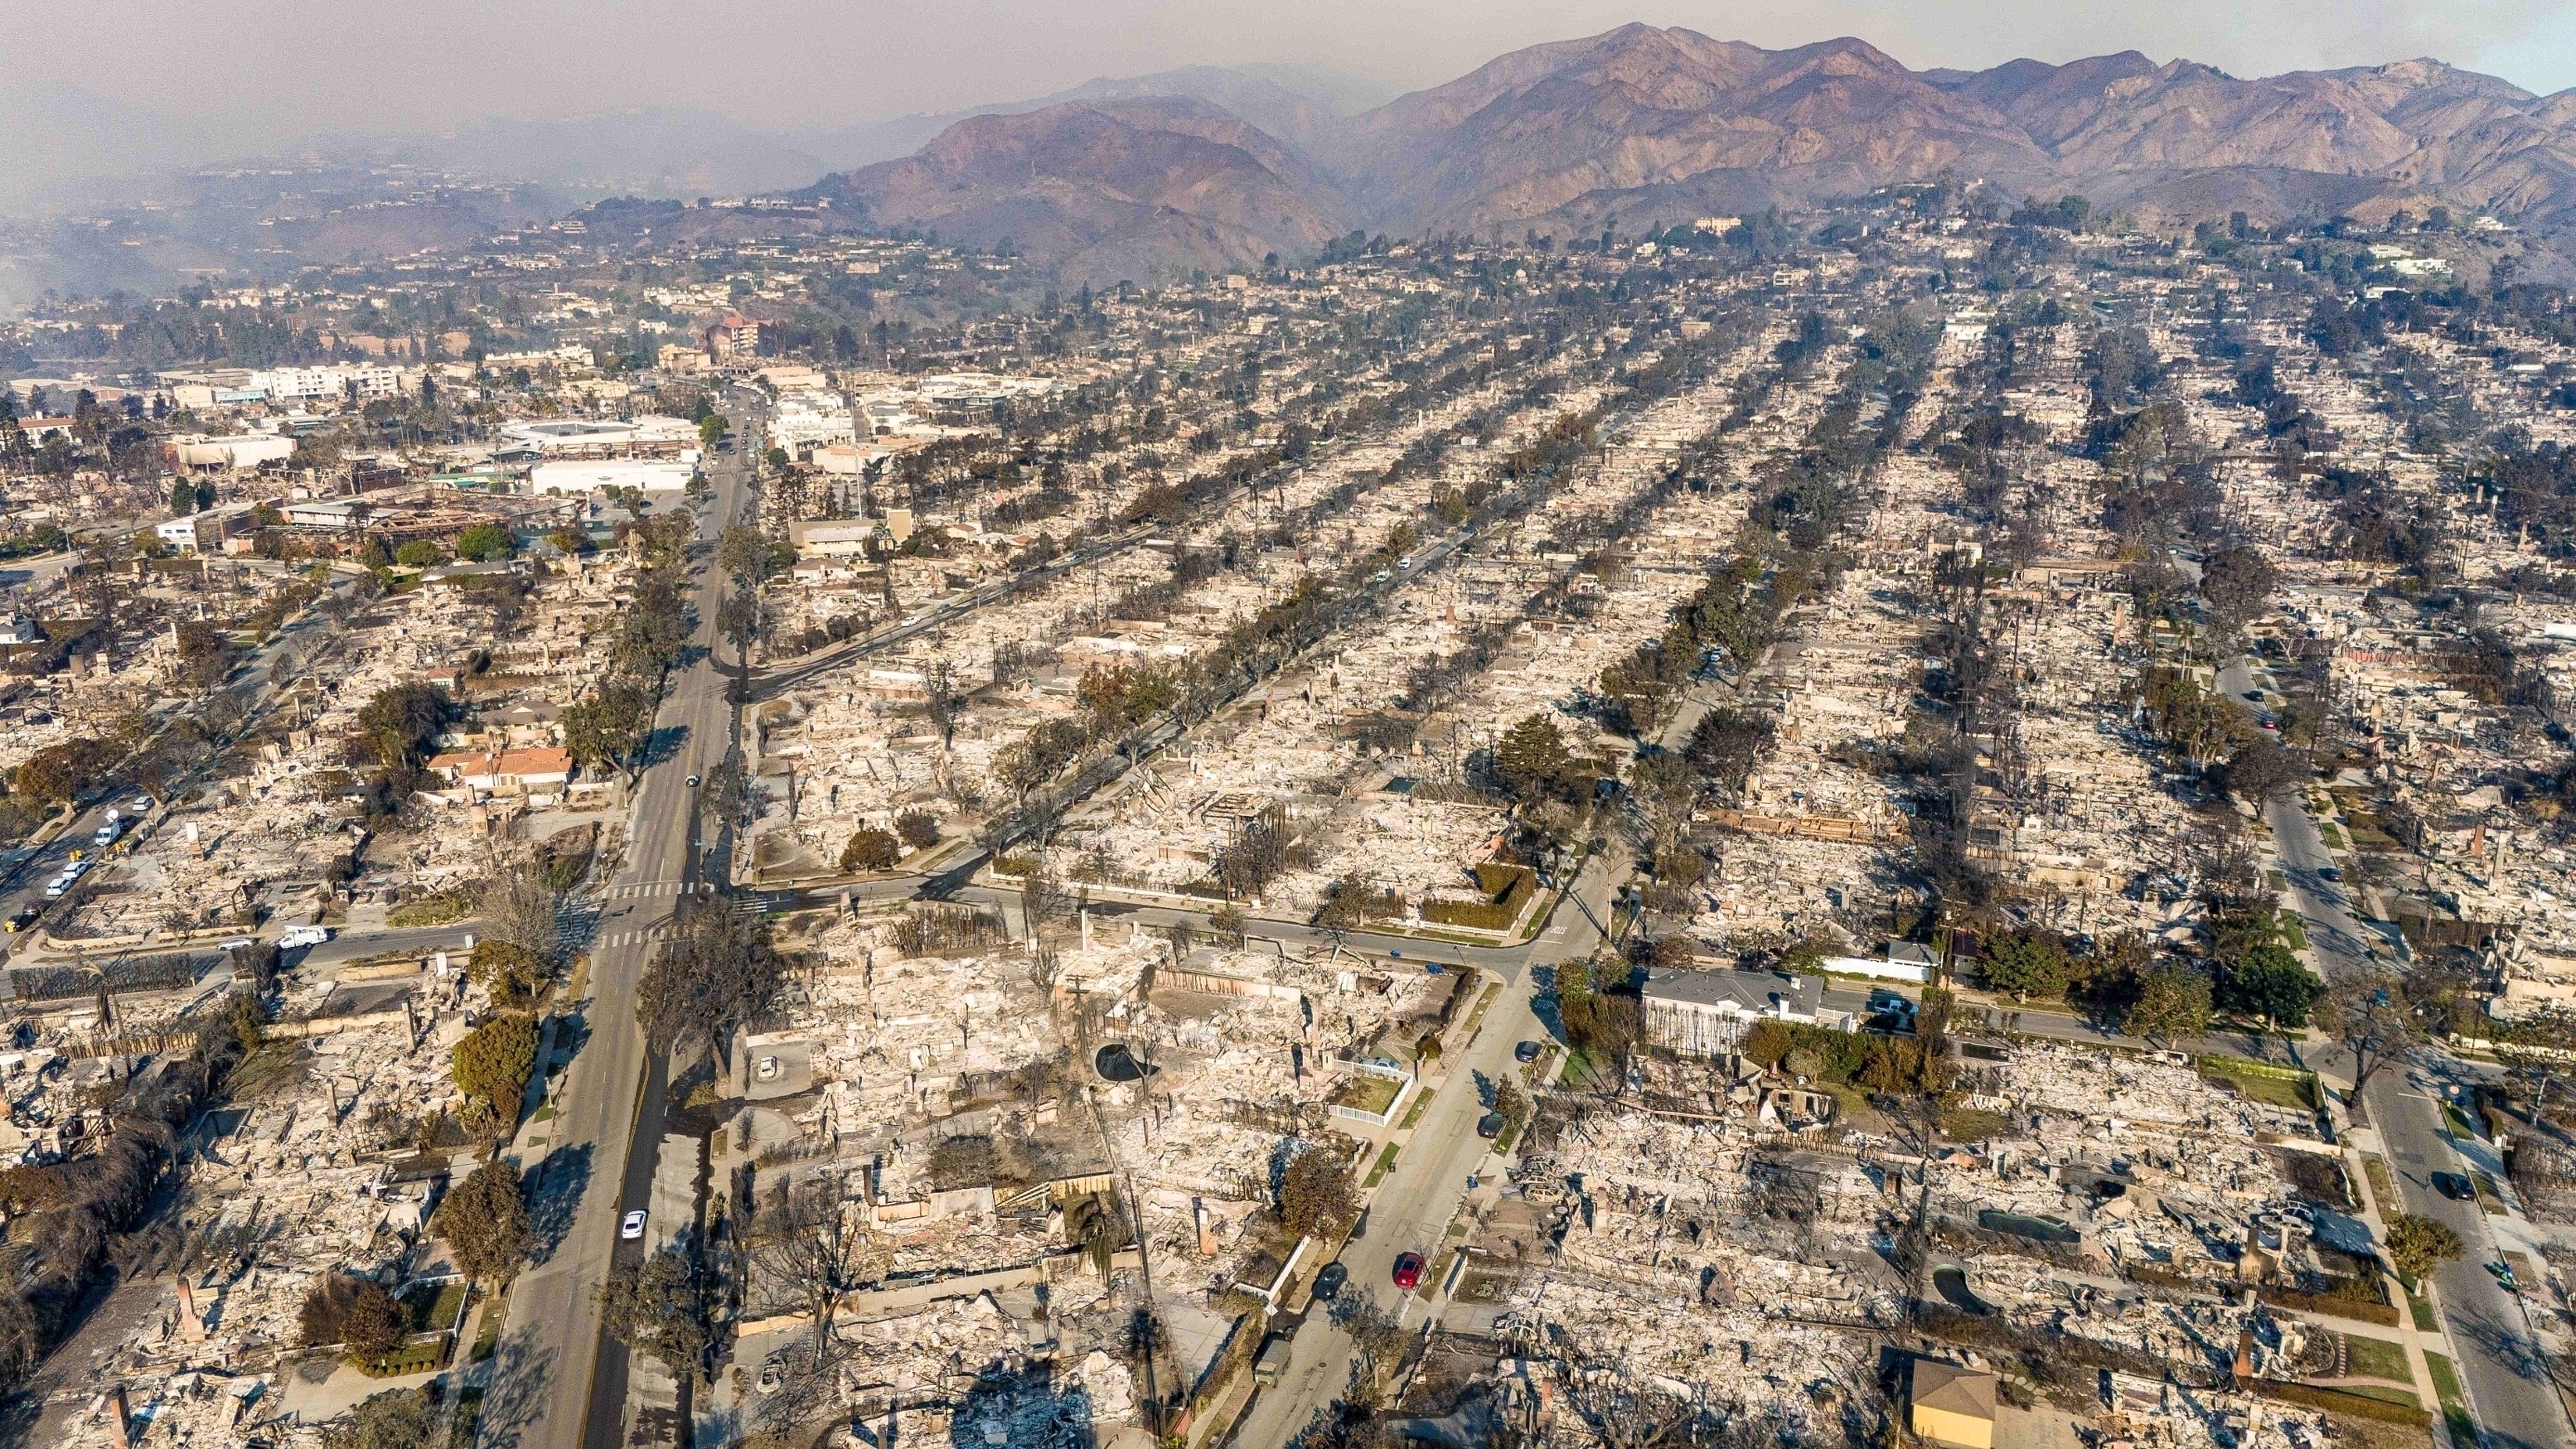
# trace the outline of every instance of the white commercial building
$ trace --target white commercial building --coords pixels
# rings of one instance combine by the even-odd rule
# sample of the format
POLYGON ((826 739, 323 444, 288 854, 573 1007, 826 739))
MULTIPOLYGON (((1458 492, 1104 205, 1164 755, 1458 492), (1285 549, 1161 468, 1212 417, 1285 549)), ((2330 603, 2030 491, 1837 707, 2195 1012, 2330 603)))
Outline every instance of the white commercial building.
POLYGON ((699 445, 698 427, 684 420, 657 414, 621 420, 560 419, 515 423, 500 429, 501 436, 513 445, 541 454, 584 454, 599 455, 633 453, 673 454, 699 445))
POLYGON ((782 392, 768 425, 772 444, 796 456, 821 445, 854 443, 855 439, 853 416, 847 404, 838 394, 815 391, 782 392))
POLYGON ((264 389, 268 398, 279 401, 341 399, 353 395, 362 400, 404 395, 417 372, 407 377, 404 369, 374 364, 338 364, 321 366, 275 368, 251 374, 253 386, 264 389))
POLYGON ((599 460, 556 460, 539 463, 530 471, 530 492, 539 495, 555 494, 574 495, 629 488, 652 492, 685 490, 695 471, 691 464, 644 459, 603 459, 599 460))
POLYGON ((294 438, 275 434, 248 434, 228 437, 178 437, 171 440, 169 446, 178 466, 186 469, 212 468, 252 469, 269 462, 283 462, 292 456, 295 446, 294 438))

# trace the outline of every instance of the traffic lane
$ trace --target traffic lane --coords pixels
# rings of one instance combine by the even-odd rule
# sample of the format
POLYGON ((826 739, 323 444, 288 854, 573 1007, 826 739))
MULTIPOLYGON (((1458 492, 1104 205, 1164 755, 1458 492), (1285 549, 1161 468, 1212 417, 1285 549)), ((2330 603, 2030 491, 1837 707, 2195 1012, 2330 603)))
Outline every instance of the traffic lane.
MULTIPOLYGON (((432 954, 442 950, 460 954, 469 949, 476 933, 476 923, 470 919, 436 927, 386 928, 369 931, 336 931, 329 941, 304 950, 297 964, 313 966, 335 965, 372 955, 396 952, 432 954)), ((244 935, 258 937, 260 933, 245 930, 244 935)))
MULTIPOLYGON (((547 1443, 580 1443, 587 1449, 615 1449, 623 1437, 631 1360, 627 1347, 608 1332, 595 1311, 596 1291, 616 1263, 641 1259, 641 1247, 615 1236, 626 1212, 649 1205, 651 1180, 665 1126, 666 1062, 648 1049, 634 1012, 635 990, 653 947, 622 944, 595 957, 590 1013, 619 1049, 611 1069, 600 1078, 616 1090, 598 1094, 600 1122, 587 1141, 616 1145, 615 1191, 590 1195, 606 1228, 579 1268, 579 1285, 593 1304, 563 1314, 556 1341, 580 1346, 586 1358, 578 1418, 557 1414, 548 1419, 547 1443)), ((664 709, 689 731, 690 748, 650 769, 639 786, 634 812, 636 841, 620 883, 674 880, 693 882, 699 873, 694 841, 694 790, 683 782, 709 763, 707 741, 724 718, 722 672, 711 651, 675 679, 664 709)), ((620 924, 649 928, 676 910, 678 897, 630 898, 618 913, 620 924)), ((696 561, 703 596, 698 635, 711 640, 713 605, 723 586, 711 561, 696 561)), ((741 483, 738 469, 724 476, 712 512, 723 517, 732 511, 725 497, 741 483)))
MULTIPOLYGON (((658 1167, 659 1145, 666 1129, 666 1060, 647 1048, 644 1054, 646 1074, 632 1131, 623 1186, 616 1201, 617 1238, 611 1244, 608 1258, 609 1270, 642 1262, 646 1252, 644 1239, 624 1239, 624 1220, 628 1212, 649 1207, 652 1182, 658 1167)), ((603 1326, 599 1330, 590 1401, 585 1412, 585 1449, 619 1449, 624 1434, 625 1406, 633 1360, 626 1344, 603 1326)))
MULTIPOLYGON (((129 780, 119 779, 80 810, 61 833, 44 845, 18 854, 0 873, 0 918, 16 921, 26 911, 42 912, 63 897, 45 895, 45 888, 78 850, 88 860, 96 850, 95 831, 112 818, 129 821, 128 837, 133 829, 153 830, 160 822, 152 814, 164 804, 129 780)), ((286 647, 309 629, 332 627, 309 612, 286 624, 273 639, 255 648, 227 676, 225 687, 231 689, 233 679, 252 678, 250 720, 265 710, 277 692, 267 669, 286 647)))
MULTIPOLYGON (((1487 1172, 1492 1146, 1474 1133, 1475 1122, 1487 1110, 1484 1092, 1518 1067, 1514 1052, 1519 1041, 1545 1039, 1532 995, 1509 981, 1465 1046, 1370 1205, 1367 1237, 1346 1247, 1340 1259, 1351 1276, 1344 1293, 1364 1292, 1376 1304, 1418 1330, 1438 1308, 1446 1251, 1459 1240, 1446 1233, 1468 1197, 1467 1179, 1487 1172), (1423 1280, 1412 1293, 1393 1286, 1393 1263, 1403 1252, 1419 1252, 1425 1260, 1423 1280)), ((1325 1315, 1311 1314, 1292 1351, 1291 1369, 1257 1406, 1235 1441, 1246 1444, 1284 1443, 1348 1382, 1355 1346, 1325 1315)))
MULTIPOLYGON (((553 1134, 542 1176, 549 1217, 565 1223, 544 1262, 533 1266, 511 1298, 502 1362, 493 1373, 484 1422, 514 1429, 518 1449, 573 1449, 603 1417, 590 1411, 605 1395, 612 1438, 623 1420, 624 1357, 603 1332, 597 1297, 615 1259, 646 1067, 644 1043, 634 1015, 634 991, 644 952, 627 946, 594 948, 588 998, 578 1007, 587 1028, 556 1095, 553 1134)), ((645 770, 634 806, 633 846, 611 885, 635 885, 668 879, 680 832, 672 802, 685 794, 678 781, 686 766, 677 755, 645 770)), ((603 914, 621 925, 668 910, 670 898, 630 898, 603 914)), ((710 668, 704 658, 673 679, 673 694, 685 697, 710 668)), ((666 700, 656 723, 686 713, 666 700)))
POLYGON ((2475 1201, 2452 1200, 2431 1187, 2433 1171, 2473 1172, 2451 1147, 2439 1099, 2445 1084, 2442 1070, 2417 1067, 2374 1083, 2369 1099, 2400 1182, 2400 1197, 2407 1211, 2440 1221, 2459 1236, 2467 1252, 2436 1270, 2435 1281, 2473 1415, 2494 1444, 2550 1444, 2566 1442, 2571 1428, 2546 1375, 2546 1366, 2521 1304, 2485 1267, 2499 1258, 2485 1212, 2475 1201))

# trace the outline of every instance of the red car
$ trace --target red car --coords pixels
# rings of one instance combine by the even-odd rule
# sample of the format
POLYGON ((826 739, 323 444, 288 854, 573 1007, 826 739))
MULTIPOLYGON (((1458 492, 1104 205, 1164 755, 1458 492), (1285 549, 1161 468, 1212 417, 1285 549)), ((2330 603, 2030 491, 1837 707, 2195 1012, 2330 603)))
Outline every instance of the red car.
POLYGON ((1410 1291, 1419 1284, 1426 1263, 1421 1254, 1407 1252, 1400 1255, 1395 1261, 1393 1269, 1393 1284, 1400 1289, 1410 1291))

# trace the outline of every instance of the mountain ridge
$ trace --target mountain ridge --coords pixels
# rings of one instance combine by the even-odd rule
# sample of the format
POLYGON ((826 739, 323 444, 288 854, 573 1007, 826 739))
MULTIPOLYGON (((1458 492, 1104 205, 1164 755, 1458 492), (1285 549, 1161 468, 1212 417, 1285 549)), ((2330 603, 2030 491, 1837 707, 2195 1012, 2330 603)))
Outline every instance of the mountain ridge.
MULTIPOLYGON (((1213 225, 1238 238, 1211 253, 1199 235, 1164 261, 1167 266, 1205 266, 1214 255, 1310 249, 1314 227, 1346 218, 1375 231, 1593 230, 1619 216, 1672 218, 1817 203, 1946 174, 1991 182, 2013 195, 2078 193, 2152 224, 2241 209, 2268 220, 2429 204, 2501 211, 2547 222, 2576 218, 2576 90, 2545 96, 2430 58, 2245 79, 2184 58, 2159 63, 2132 49, 2055 64, 2022 57, 1984 70, 1910 70, 1863 39, 1845 36, 1780 51, 1634 22, 1599 34, 1512 50, 1456 78, 1329 121, 1290 107, 1264 112, 1285 137, 1202 93, 1189 98, 1249 126, 1226 143, 1248 157, 1268 144, 1306 166, 1265 164, 1202 191, 1214 209, 1200 213, 1190 187, 1149 181, 1134 158, 1112 160, 1082 99, 1023 113, 1008 143, 1022 159, 1079 153, 1083 170, 1012 181, 1018 219, 1073 249, 1016 236, 1034 258, 1090 272, 1097 215, 1153 193, 1174 235, 1213 225), (1092 129, 1083 146, 1047 145, 1040 134, 1057 125, 1092 129), (1057 206, 1096 215, 1089 225, 1051 215, 1057 206), (1260 188, 1265 205, 1248 205, 1244 185, 1260 188)), ((953 189, 939 209, 950 216, 978 214, 978 204, 953 190, 979 169, 972 152, 1001 138, 960 122, 931 140, 953 189)), ((1098 86, 1139 99, 1187 72, 1098 86)), ((887 185, 890 173, 871 167, 853 196, 887 185)), ((1151 125, 1131 129, 1135 145, 1169 145, 1151 125)), ((991 231, 987 210, 964 237, 991 231)), ((1128 257, 1154 252, 1142 233, 1128 257)), ((895 211, 920 215, 918 197, 895 211)))

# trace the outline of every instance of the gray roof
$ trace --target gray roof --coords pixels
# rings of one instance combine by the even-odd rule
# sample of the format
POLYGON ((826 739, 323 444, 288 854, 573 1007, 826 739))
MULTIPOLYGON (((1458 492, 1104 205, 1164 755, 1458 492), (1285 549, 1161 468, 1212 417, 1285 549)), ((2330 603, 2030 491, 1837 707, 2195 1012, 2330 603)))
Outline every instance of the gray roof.
POLYGON ((1813 1017, 1820 1007, 1823 990, 1822 978, 1731 970, 1658 969, 1649 972, 1640 992, 1644 998, 1711 1009, 1729 1003, 1747 1014, 1770 1014, 1783 1009, 1789 1014, 1813 1017))

